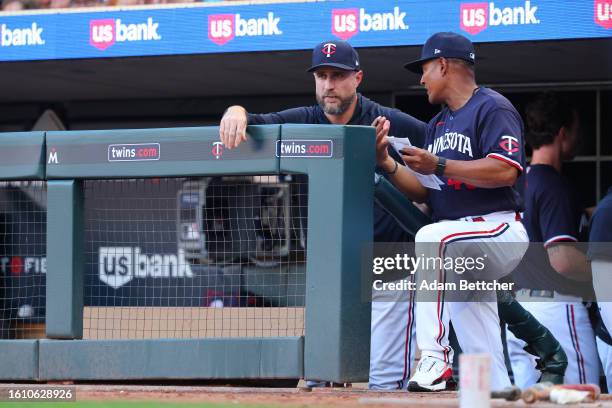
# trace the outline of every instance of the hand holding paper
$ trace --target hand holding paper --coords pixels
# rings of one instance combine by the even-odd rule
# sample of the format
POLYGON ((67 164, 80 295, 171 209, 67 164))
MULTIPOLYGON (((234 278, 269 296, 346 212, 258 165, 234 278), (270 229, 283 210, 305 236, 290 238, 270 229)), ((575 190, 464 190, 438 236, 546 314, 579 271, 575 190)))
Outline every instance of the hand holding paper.
MULTIPOLYGON (((440 190, 440 185, 444 184, 437 176, 433 174, 425 175, 413 170, 402 160, 402 161, 406 166, 407 170, 413 173, 424 187, 431 189, 440 190)), ((402 154, 401 150, 407 147, 412 146, 408 138, 401 138, 390 136, 388 138, 390 143, 393 148, 398 154, 400 158, 402 154)))

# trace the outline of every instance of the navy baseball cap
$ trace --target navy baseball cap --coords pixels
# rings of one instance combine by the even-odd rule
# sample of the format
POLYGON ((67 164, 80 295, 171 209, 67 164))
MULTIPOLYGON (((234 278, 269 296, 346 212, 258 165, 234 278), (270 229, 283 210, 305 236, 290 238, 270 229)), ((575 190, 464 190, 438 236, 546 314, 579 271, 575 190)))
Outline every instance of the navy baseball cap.
POLYGON ((416 73, 422 73, 422 64, 429 60, 443 57, 446 58, 454 58, 461 59, 473 64, 475 63, 475 53, 473 44, 469 39, 459 34, 451 32, 440 32, 432 35, 423 46, 420 59, 405 64, 404 67, 409 70, 416 73))
POLYGON ((359 56, 356 50, 347 42, 339 40, 333 40, 320 43, 314 47, 312 57, 312 65, 308 70, 309 73, 321 67, 333 67, 350 71, 358 71, 361 69, 359 60, 359 56))

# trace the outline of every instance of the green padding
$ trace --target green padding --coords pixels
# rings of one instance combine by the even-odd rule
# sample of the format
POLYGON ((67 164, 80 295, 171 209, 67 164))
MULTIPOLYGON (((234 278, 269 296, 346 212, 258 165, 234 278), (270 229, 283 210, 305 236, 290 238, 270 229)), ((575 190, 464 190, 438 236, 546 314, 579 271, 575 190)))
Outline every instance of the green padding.
POLYGON ((17 133, 0 133, 0 178, 3 180, 41 180, 45 178, 45 150, 44 146, 45 136, 44 132, 21 132, 17 133))
POLYGON ((369 365, 370 325, 371 303, 362 300, 362 287, 370 277, 363 274, 359 255, 366 244, 372 242, 373 232, 373 178, 375 163, 375 130, 371 127, 341 126, 322 125, 317 126, 282 125, 282 141, 301 140, 334 140, 334 156, 343 156, 344 160, 333 158, 292 158, 282 157, 280 165, 281 172, 307 173, 309 181, 306 295, 305 379, 344 382, 367 381, 369 365))
POLYGON ((117 380, 138 379, 240 379, 303 378, 303 337, 288 337, 286 338, 243 338, 204 339, 120 340, 99 341, 93 340, 68 340, 64 341, 40 340, 40 380, 60 380, 64 379, 87 380, 113 379, 117 380))
POLYGON ((84 238, 83 201, 82 180, 54 180, 48 182, 47 197, 47 252, 48 256, 46 280, 46 336, 52 338, 64 338, 68 339, 81 338, 83 329, 84 281, 84 238))
POLYGON ((0 340, 0 380, 36 380, 38 377, 38 340, 0 340))
POLYGON ((278 159, 275 154, 276 142, 280 136, 280 125, 268 125, 266 126, 251 126, 248 130, 248 140, 235 149, 227 149, 220 145, 218 127, 152 129, 94 131, 47 132, 47 179, 87 178, 165 177, 175 177, 205 175, 264 174, 278 173, 278 159), (51 160, 52 154, 58 160, 51 160))

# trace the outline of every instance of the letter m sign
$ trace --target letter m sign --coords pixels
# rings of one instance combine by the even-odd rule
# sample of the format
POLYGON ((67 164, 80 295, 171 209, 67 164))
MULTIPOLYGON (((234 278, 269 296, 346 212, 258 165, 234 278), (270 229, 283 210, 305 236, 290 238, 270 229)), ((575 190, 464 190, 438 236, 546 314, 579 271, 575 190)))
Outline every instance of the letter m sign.
POLYGON ((53 149, 50 149, 48 155, 48 159, 47 164, 59 164, 58 158, 58 154, 55 148, 51 148, 53 149))

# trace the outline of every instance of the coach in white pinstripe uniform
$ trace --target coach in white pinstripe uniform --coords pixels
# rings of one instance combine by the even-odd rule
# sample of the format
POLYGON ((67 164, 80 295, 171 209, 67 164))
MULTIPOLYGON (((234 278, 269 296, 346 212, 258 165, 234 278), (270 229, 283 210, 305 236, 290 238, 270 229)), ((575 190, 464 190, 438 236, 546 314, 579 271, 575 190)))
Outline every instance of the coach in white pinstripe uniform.
MULTIPOLYGON (((524 163, 523 127, 520 115, 504 96, 476 83, 474 65, 476 58, 473 44, 465 37, 455 33, 436 33, 428 39, 423 47, 420 59, 406 65, 408 69, 422 74, 420 83, 426 88, 430 104, 442 104, 442 110, 428 124, 425 142, 426 149, 411 147, 402 149, 402 159, 412 170, 422 174, 437 174, 444 183, 439 190, 425 188, 414 175, 389 157, 386 148, 388 140, 379 136, 377 142, 377 160, 392 182, 413 201, 427 203, 436 222, 420 229, 415 238, 417 255, 429 258, 454 258, 488 254, 486 273, 474 274, 472 278, 490 281, 508 275, 520 261, 528 244, 527 234, 520 220, 521 199, 516 184, 524 163)), ((407 387, 412 391, 439 391, 447 389, 452 381, 452 349, 448 343, 449 320, 452 321, 461 349, 468 353, 487 353, 491 355, 491 385, 494 390, 511 385, 504 361, 495 291, 483 291, 485 301, 460 301, 448 296, 445 288, 429 291, 433 296, 423 300, 417 292, 416 319, 417 342, 423 356, 407 387)), ((421 278, 435 280, 441 283, 457 278, 461 272, 456 268, 443 266, 428 275, 426 268, 417 268, 418 286, 421 278)), ((472 296, 474 291, 466 290, 465 295, 472 296)))

